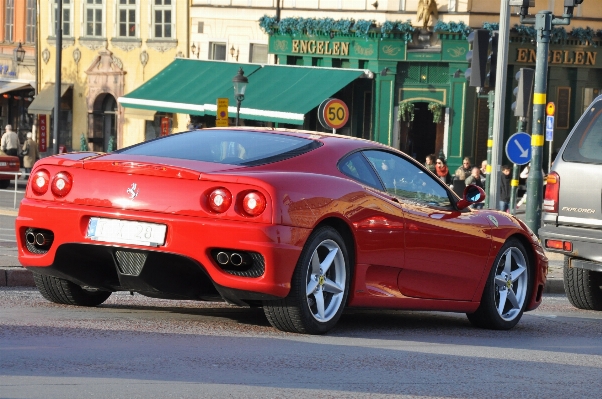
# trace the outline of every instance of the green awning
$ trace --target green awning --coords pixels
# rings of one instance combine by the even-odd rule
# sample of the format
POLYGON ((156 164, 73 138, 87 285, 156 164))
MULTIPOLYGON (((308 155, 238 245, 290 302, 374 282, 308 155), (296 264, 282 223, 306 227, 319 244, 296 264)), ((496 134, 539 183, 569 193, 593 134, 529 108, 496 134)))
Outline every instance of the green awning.
POLYGON ((229 116, 236 114, 236 102, 233 96, 232 79, 241 67, 249 80, 244 101, 241 106, 240 113, 241 118, 245 119, 302 125, 306 114, 357 78, 364 74, 365 70, 273 65, 242 64, 214 61, 183 59, 177 59, 149 81, 130 93, 118 99, 119 103, 125 107, 175 113, 182 113, 196 115, 216 115, 217 98, 229 98, 229 116))

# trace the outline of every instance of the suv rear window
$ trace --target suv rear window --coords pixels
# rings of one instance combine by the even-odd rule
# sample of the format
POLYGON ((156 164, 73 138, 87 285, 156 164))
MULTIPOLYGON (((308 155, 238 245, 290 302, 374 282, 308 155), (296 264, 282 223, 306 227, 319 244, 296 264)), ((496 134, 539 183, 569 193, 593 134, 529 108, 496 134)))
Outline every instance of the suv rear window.
POLYGON ((266 132, 231 130, 196 130, 167 136, 120 150, 114 153, 167 157, 170 158, 194 160, 234 165, 253 166, 279 161, 305 153, 321 146, 321 142, 303 138, 266 132))
POLYGON ((602 163, 602 100, 599 100, 589 109, 580 121, 572 134, 562 155, 563 159, 567 161, 586 163, 594 163, 598 164, 602 163))

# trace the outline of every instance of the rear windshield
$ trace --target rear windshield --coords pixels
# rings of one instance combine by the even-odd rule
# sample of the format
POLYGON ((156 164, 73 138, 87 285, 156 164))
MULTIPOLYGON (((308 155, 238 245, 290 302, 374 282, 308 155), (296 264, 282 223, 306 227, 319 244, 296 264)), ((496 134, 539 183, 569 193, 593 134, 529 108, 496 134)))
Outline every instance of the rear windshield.
POLYGON ((576 127, 561 157, 567 161, 587 163, 602 163, 602 100, 599 100, 588 110, 576 127))
POLYGON ((142 155, 194 160, 234 165, 253 166, 278 161, 299 155, 321 146, 321 143, 313 140, 273 133, 249 131, 213 130, 197 130, 188 132, 171 135, 123 149, 115 152, 123 154, 142 155))

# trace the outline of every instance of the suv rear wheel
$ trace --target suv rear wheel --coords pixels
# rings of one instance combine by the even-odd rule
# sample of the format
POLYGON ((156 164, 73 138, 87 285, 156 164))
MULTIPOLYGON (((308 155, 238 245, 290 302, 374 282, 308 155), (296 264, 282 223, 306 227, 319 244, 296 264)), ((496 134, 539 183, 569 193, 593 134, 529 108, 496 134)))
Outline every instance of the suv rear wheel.
POLYGON ((584 269, 571 267, 570 263, 571 257, 565 255, 564 260, 564 285, 566 294, 571 304, 577 308, 588 310, 602 310, 602 273, 597 272, 584 269))

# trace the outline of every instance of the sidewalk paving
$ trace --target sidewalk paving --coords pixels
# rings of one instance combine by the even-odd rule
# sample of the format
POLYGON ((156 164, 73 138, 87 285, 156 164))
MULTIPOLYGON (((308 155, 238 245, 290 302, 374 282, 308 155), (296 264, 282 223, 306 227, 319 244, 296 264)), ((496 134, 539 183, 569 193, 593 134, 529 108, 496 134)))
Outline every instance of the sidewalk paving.
MULTIPOLYGON (((13 287, 19 286, 28 287, 35 286, 32 273, 21 266, 18 261, 16 244, 12 244, 13 246, 0 245, 0 287, 6 286, 13 287)), ((549 263, 548 279, 543 293, 556 294, 564 294, 563 275, 563 255, 551 252, 547 252, 549 263)), ((0 215, 13 216, 17 215, 18 211, 11 208, 0 208, 0 215)), ((519 212, 518 217, 524 216, 524 212, 519 212)))

